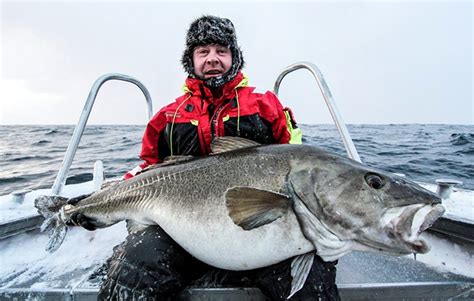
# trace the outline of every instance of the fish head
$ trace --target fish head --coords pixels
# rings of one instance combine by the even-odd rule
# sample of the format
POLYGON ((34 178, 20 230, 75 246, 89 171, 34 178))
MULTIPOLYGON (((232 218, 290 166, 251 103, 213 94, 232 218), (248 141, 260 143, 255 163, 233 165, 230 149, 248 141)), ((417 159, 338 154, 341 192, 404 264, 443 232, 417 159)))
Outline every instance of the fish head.
POLYGON ((444 214, 444 208, 441 204, 441 199, 435 194, 423 188, 414 182, 394 174, 366 166, 350 159, 327 153, 306 154, 294 163, 289 178, 294 194, 302 201, 308 209, 324 226, 328 230, 342 241, 350 241, 353 245, 352 249, 394 254, 425 253, 429 251, 429 246, 419 235, 444 214))

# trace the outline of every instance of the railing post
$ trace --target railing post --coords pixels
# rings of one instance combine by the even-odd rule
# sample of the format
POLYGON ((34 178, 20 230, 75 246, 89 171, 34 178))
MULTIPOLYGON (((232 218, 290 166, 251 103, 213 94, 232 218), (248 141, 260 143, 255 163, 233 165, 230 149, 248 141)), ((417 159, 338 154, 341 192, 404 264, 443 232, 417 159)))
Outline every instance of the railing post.
POLYGON ((96 80, 91 89, 78 122, 75 128, 59 171, 52 187, 52 195, 59 195, 61 192, 66 180, 66 177, 69 171, 78 146, 91 111, 99 89, 105 82, 114 79, 129 82, 135 84, 143 93, 146 99, 148 111, 148 119, 151 119, 153 115, 151 95, 146 88, 141 82, 134 78, 123 74, 115 73, 110 73, 102 76, 96 80))
POLYGON ((299 62, 289 66, 284 69, 278 77, 275 83, 274 88, 274 93, 278 96, 279 87, 284 77, 289 73, 299 69, 305 69, 309 70, 316 80, 328 108, 337 128, 342 139, 348 155, 350 158, 356 161, 361 162, 360 157, 354 145, 346 126, 343 121, 341 116, 338 111, 335 103, 332 97, 332 95, 324 79, 322 74, 316 65, 312 63, 308 62, 299 62))

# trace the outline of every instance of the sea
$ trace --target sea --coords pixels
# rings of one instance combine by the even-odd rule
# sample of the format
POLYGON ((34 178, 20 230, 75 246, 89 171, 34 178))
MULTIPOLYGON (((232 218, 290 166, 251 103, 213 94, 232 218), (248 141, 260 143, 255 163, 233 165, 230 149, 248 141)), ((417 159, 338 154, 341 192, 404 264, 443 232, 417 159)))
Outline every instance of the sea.
MULTIPOLYGON (((348 125, 348 129, 363 163, 386 171, 405 174, 408 179, 429 183, 434 183, 436 179, 455 179, 463 182, 461 188, 474 190, 474 125, 392 124, 386 125, 348 125)), ((74 129, 73 125, 0 125, 0 195, 5 195, 17 190, 50 188, 59 170, 74 129)), ((85 130, 72 165, 66 184, 71 184, 91 180, 94 162, 98 160, 102 160, 107 178, 119 177, 140 163, 139 155, 144 125, 88 125, 85 130)), ((335 125, 315 125, 301 124, 304 137, 303 143, 320 147, 343 156, 347 155, 335 125)))

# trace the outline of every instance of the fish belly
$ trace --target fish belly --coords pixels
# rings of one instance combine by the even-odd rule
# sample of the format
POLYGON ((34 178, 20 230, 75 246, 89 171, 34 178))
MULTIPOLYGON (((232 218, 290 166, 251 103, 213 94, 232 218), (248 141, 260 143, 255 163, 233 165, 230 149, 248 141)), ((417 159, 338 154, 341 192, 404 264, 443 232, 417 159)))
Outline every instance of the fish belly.
POLYGON ((292 257, 312 251, 315 247, 304 236, 294 213, 290 212, 272 223, 250 230, 245 230, 234 224, 228 215, 224 207, 215 210, 195 212, 186 212, 175 215, 171 214, 157 222, 175 241, 196 258, 208 264, 219 268, 231 270, 249 270, 271 265, 292 257))
POLYGON ((219 156, 210 156, 201 160, 157 170, 156 175, 152 173, 143 181, 150 187, 148 192, 141 190, 147 201, 137 203, 146 219, 152 220, 159 225, 180 245, 191 254, 200 260, 215 267, 232 270, 246 270, 264 267, 307 252, 314 250, 313 244, 304 237, 297 219, 293 211, 289 210, 285 215, 270 223, 251 230, 245 230, 235 224, 229 216, 225 198, 226 191, 232 187, 249 187, 276 192, 285 190, 287 186, 286 180, 289 169, 288 161, 280 156, 268 156, 249 151, 248 154, 235 153, 219 156))

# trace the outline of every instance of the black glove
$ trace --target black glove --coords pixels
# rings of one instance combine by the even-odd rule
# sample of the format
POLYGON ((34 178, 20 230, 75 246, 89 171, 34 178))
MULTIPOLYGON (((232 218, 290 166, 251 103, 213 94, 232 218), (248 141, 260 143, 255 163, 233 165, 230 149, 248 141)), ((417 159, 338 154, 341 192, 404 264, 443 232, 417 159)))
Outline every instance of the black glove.
POLYGON ((93 231, 97 229, 98 228, 93 221, 93 220, 87 217, 81 213, 76 212, 71 215, 70 220, 67 225, 71 225, 80 226, 86 229, 86 230, 93 231))
POLYGON ((86 194, 74 197, 67 200, 67 203, 73 205, 77 205, 77 203, 78 203, 82 200, 92 195, 94 193, 90 193, 86 194))
MULTIPOLYGON (((76 212, 71 215, 70 219, 67 223, 67 225, 72 226, 80 226, 86 229, 86 230, 93 231, 97 229, 98 227, 93 223, 92 219, 89 218, 80 213, 76 212)), ((93 194, 91 193, 83 195, 82 195, 68 199, 67 203, 71 205, 76 205, 82 200, 93 194)))

